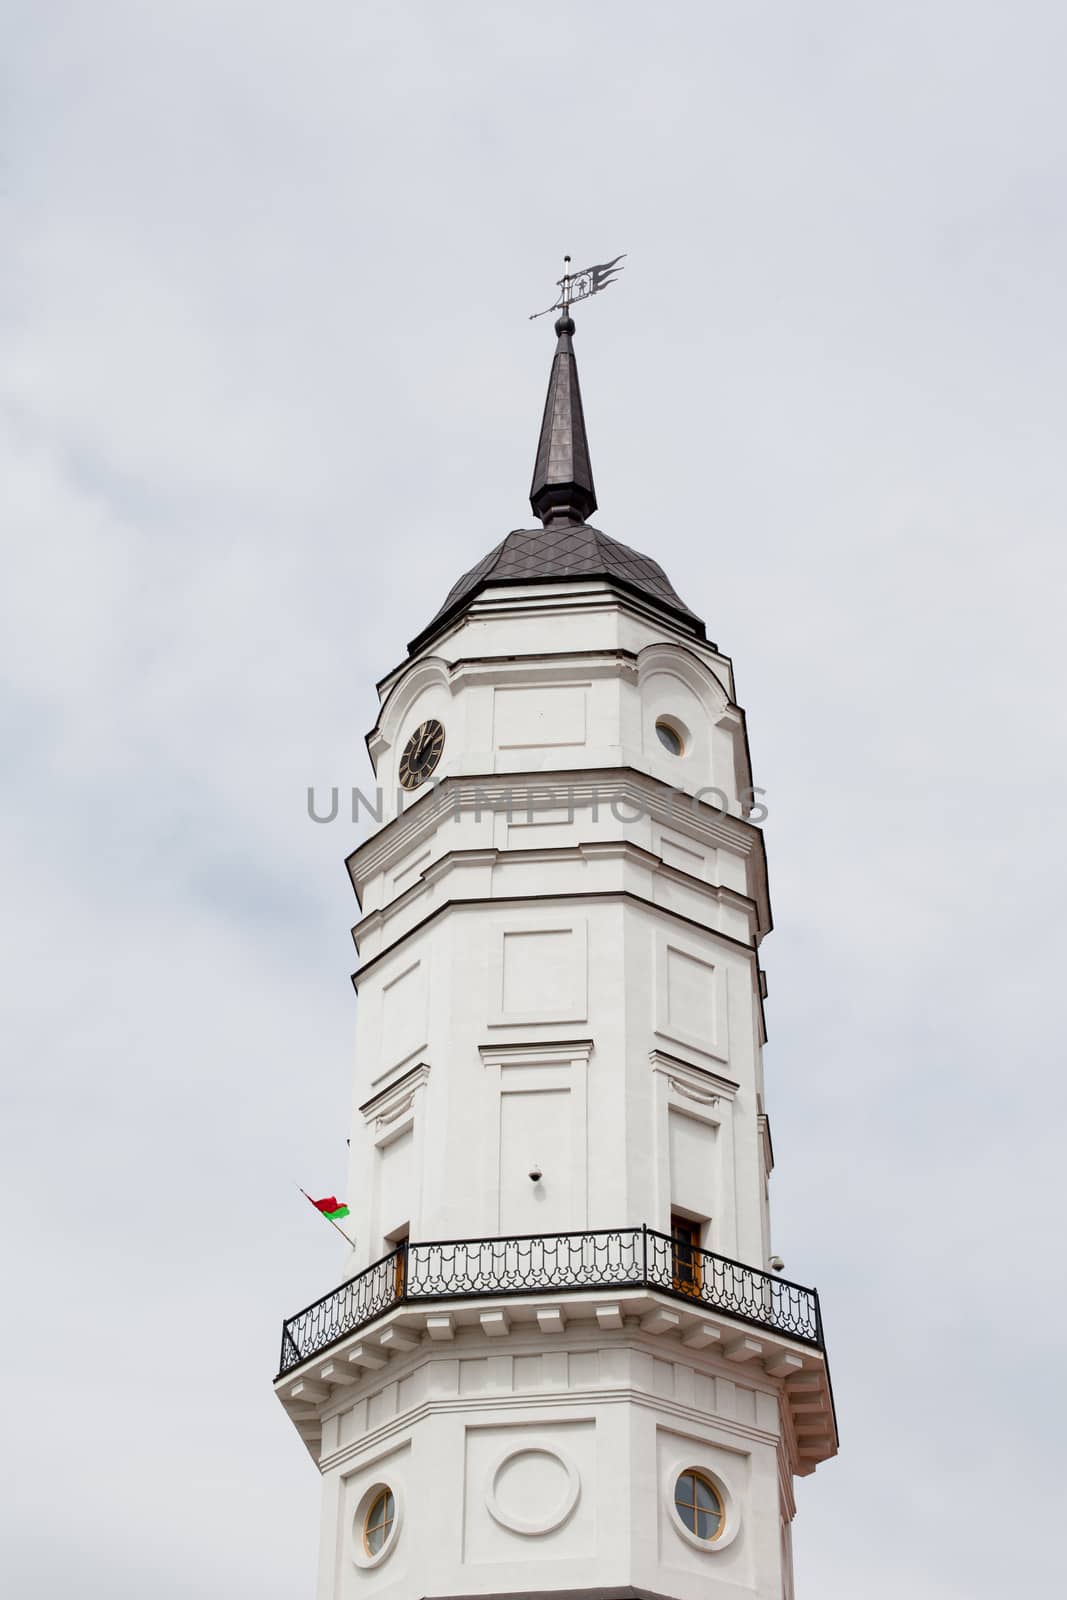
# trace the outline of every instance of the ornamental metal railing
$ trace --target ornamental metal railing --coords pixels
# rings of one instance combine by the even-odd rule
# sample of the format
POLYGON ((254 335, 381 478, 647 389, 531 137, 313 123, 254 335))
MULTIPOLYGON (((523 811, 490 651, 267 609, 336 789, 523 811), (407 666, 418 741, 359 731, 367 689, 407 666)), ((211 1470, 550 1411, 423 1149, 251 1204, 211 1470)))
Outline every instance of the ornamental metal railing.
POLYGON ((500 1296, 579 1293, 583 1291, 645 1288, 723 1312, 739 1321, 779 1333, 821 1350, 824 1344, 817 1291, 644 1227, 471 1240, 406 1243, 283 1323, 279 1377, 402 1304, 500 1296))

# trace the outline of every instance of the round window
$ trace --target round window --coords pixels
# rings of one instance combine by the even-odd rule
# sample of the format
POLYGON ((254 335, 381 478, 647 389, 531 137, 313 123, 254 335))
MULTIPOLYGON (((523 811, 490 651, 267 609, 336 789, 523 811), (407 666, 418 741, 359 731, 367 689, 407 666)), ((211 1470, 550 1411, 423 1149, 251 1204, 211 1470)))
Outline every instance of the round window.
POLYGON ((686 1528, 699 1539, 709 1542, 717 1540, 725 1527, 725 1512, 722 1498, 717 1488, 706 1475, 690 1469, 679 1476, 676 1483, 674 1501, 676 1512, 686 1528))
POLYGON ((395 1499, 390 1489, 383 1489, 372 1501, 364 1517, 363 1530, 363 1545, 368 1556, 377 1556, 382 1552, 392 1532, 395 1520, 395 1499))
POLYGON ((684 754, 684 741, 680 733, 673 723, 664 718, 659 718, 655 725, 655 731, 660 742, 671 755, 678 757, 684 754))

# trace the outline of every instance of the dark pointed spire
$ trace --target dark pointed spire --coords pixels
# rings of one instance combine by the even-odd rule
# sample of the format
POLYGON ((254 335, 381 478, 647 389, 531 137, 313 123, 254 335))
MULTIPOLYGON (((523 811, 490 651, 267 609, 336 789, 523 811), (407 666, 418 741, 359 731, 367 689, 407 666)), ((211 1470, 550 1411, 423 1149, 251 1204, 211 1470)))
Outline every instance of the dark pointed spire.
POLYGON ((574 321, 565 310, 555 324, 558 340, 551 371, 530 495, 531 506, 543 524, 560 521, 583 523, 597 508, 576 364, 571 337, 575 329, 574 321))

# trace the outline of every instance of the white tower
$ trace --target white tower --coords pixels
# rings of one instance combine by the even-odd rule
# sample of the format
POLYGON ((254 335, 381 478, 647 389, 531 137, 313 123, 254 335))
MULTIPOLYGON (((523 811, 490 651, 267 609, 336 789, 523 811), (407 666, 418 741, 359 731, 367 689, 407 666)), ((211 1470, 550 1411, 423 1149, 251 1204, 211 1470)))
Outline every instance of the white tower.
POLYGON ((767 1194, 773 1156, 763 1088, 764 988, 757 950, 771 924, 762 836, 752 821, 748 743, 730 666, 655 563, 589 526, 596 506, 568 315, 563 315, 530 495, 543 528, 513 532, 460 581, 380 689, 381 714, 367 741, 386 806, 380 827, 347 861, 363 915, 356 925, 358 1028, 349 1194, 356 1244, 342 1286, 285 1323, 277 1391, 318 1466, 324 1491, 318 1600, 556 1594, 778 1600, 792 1597, 793 1480, 836 1452, 835 1421, 816 1295, 773 1272, 767 1194))

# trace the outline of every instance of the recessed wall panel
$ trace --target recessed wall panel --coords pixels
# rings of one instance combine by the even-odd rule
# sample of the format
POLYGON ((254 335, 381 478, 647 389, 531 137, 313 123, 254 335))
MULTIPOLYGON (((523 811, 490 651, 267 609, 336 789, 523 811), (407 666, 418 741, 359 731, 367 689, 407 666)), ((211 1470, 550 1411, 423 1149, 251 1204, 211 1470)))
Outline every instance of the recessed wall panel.
POLYGON ((567 925, 521 925, 500 930, 490 970, 490 1024, 497 1025, 512 1022, 568 1020, 584 1020, 587 1008, 587 930, 583 920, 567 925))
POLYGON ((378 1166, 380 1231, 384 1237, 409 1221, 412 1213, 415 1177, 414 1164, 414 1131, 410 1129, 377 1150, 378 1166))
POLYGON ((382 996, 382 1055, 381 1068, 383 1072, 406 1059, 426 1043, 426 1013, 427 1003, 425 963, 420 960, 385 984, 382 996))
POLYGON ((714 1039, 716 1028, 714 966, 674 947, 667 947, 667 1023, 683 1034, 714 1039))
POLYGON ((500 750, 576 746, 586 743, 586 688, 583 684, 549 687, 496 688, 494 696, 494 724, 495 744, 500 750))
POLYGON ((714 1125, 671 1109, 668 1113, 671 1204, 705 1217, 711 1217, 714 1209, 716 1129, 714 1125))
POLYGON ((502 1093, 500 1099, 499 1180, 500 1212, 499 1231, 505 1235, 567 1231, 575 1226, 572 1204, 571 1091, 567 1088, 502 1093), (536 1184, 529 1176, 530 1170, 540 1170, 543 1176, 536 1184))
POLYGON ((523 1587, 532 1590, 557 1588, 543 1565, 596 1554, 597 1495, 595 1423, 591 1420, 568 1422, 542 1422, 533 1419, 499 1426, 467 1426, 464 1483, 463 1561, 470 1564, 499 1563, 501 1572, 529 1571, 530 1579, 523 1587))

